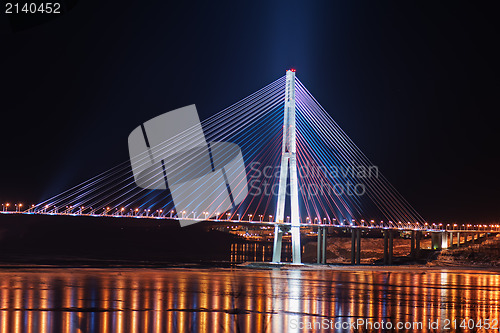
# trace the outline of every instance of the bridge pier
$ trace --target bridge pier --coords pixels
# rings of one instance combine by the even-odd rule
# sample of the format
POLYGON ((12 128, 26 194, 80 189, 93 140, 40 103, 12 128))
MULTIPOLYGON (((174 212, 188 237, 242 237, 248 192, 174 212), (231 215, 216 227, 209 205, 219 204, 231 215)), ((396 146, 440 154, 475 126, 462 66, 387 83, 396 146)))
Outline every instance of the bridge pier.
POLYGON ((432 234, 431 232, 431 248, 434 250, 439 250, 441 249, 441 245, 439 239, 440 238, 438 233, 433 232, 432 234))
POLYGON ((411 233, 411 242, 410 255, 413 259, 416 255, 416 231, 412 230, 411 233))
POLYGON ((317 263, 320 264, 326 264, 326 228, 324 227, 318 227, 317 246, 317 263))
POLYGON ((326 264, 326 248, 327 242, 326 244, 327 238, 327 231, 326 227, 325 227, 321 229, 323 229, 322 236, 323 237, 322 248, 323 255, 322 256, 322 263, 325 264, 326 264))
POLYGON ((355 255, 356 249, 356 234, 354 229, 351 229, 351 264, 354 265, 355 265, 356 253, 355 255))
POLYGON ((453 248, 454 244, 453 243, 453 234, 451 231, 449 234, 450 242, 449 247, 452 248, 453 248))
POLYGON ((356 247, 356 264, 360 265, 361 246, 361 231, 360 229, 356 229, 357 244, 356 247))
POLYGON ((393 259, 393 234, 392 230, 385 230, 384 233, 384 251, 383 264, 386 265, 392 265, 393 259))
POLYGON ((392 265, 393 261, 393 243, 394 233, 391 229, 389 232, 389 253, 388 264, 391 265, 392 265))
POLYGON ((321 262, 322 252, 321 254, 322 244, 322 228, 320 227, 318 227, 317 234, 317 264, 320 264, 321 262))
POLYGON ((422 231, 417 231, 416 234, 416 253, 417 255, 420 251, 421 247, 422 231))
POLYGON ((457 248, 461 247, 460 246, 460 232, 457 232, 457 248))
POLYGON ((441 247, 443 249, 447 249, 449 247, 448 244, 448 236, 449 236, 447 232, 443 232, 441 238, 442 236, 441 247))
POLYGON ((449 233, 445 231, 443 232, 432 232, 431 235, 431 248, 434 250, 438 250, 450 248, 449 247, 448 241, 449 233))
POLYGON ((360 262, 361 248, 361 230, 352 228, 351 231, 351 236, 352 234, 351 241, 351 264, 353 265, 358 264, 359 266, 360 262))
POLYGON ((421 232, 422 231, 417 231, 413 230, 412 232, 411 241, 411 249, 410 256, 413 258, 417 257, 418 254, 420 250, 421 232))
POLYGON ((273 257, 272 262, 277 263, 281 262, 282 241, 282 237, 284 232, 281 227, 276 225, 275 228, 274 240, 273 253, 273 257))
POLYGON ((434 250, 440 250, 444 248, 447 248, 447 237, 443 234, 446 234, 443 232, 432 232, 431 235, 431 248, 434 250), (445 244, 446 241, 446 246, 445 244))

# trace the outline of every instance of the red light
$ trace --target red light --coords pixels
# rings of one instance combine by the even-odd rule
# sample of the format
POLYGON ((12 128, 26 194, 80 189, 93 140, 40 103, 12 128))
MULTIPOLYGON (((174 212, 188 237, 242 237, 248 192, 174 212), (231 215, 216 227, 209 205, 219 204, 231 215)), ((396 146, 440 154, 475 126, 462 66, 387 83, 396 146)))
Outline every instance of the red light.
POLYGON ((292 72, 296 72, 296 69, 292 68, 289 70, 292 72))

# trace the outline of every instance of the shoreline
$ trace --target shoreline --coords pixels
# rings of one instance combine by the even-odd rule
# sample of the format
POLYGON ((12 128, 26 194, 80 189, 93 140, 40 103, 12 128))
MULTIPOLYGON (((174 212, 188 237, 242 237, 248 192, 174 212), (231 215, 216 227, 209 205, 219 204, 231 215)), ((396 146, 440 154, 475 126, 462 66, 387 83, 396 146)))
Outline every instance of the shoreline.
POLYGON ((11 271, 24 271, 39 272, 47 270, 69 270, 73 272, 82 271, 155 271, 160 272, 166 270, 224 270, 230 269, 239 270, 278 270, 289 271, 294 270, 317 271, 330 270, 352 272, 358 271, 367 272, 413 272, 420 274, 431 271, 468 272, 485 272, 493 274, 500 274, 500 267, 474 266, 444 266, 412 265, 396 265, 392 266, 376 265, 318 264, 303 264, 252 262, 248 262, 237 264, 226 262, 216 262, 214 263, 161 263, 118 265, 54 265, 46 264, 42 265, 32 264, 10 264, 0 263, 0 274, 11 271))

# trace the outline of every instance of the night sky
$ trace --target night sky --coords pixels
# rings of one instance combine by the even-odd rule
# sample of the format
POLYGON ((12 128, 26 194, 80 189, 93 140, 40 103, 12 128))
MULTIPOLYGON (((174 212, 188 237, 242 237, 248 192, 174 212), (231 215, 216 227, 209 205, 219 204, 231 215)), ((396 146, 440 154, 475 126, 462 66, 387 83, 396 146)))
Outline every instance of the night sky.
POLYGON ((0 201, 36 203, 77 184, 128 159, 127 137, 137 125, 159 114, 194 103, 203 119, 234 103, 285 74, 285 69, 295 67, 299 78, 352 139, 423 217, 432 222, 500 221, 500 168, 498 123, 500 107, 499 32, 498 9, 483 4, 429 1, 425 3, 325 1, 215 2, 122 1, 114 2, 91 1, 67 2, 68 12, 34 26, 27 20, 19 22, 0 13, 1 62, 0 81, 1 134, 0 201))

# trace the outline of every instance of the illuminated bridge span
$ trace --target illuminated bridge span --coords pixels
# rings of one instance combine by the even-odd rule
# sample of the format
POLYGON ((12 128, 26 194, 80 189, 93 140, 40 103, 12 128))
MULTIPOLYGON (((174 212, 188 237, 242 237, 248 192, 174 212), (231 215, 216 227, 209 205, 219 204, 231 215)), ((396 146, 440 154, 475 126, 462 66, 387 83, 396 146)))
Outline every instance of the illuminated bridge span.
MULTIPOLYGON (((30 207, 22 207, 19 203, 15 208, 17 213, 100 217, 105 216, 173 220, 177 219, 221 223, 275 226, 273 262, 281 262, 281 242, 283 234, 291 232, 293 263, 301 263, 300 230, 305 227, 318 228, 318 262, 326 262, 326 228, 342 228, 352 232, 353 250, 357 248, 353 262, 359 263, 361 230, 379 229, 384 233, 386 260, 389 264, 392 257, 392 240, 394 231, 410 231, 412 235, 412 249, 418 248, 422 231, 432 231, 434 247, 447 247, 449 234, 471 233, 499 232, 498 226, 480 227, 483 229, 464 230, 457 226, 450 227, 426 222, 389 182, 361 151, 296 77, 295 70, 288 70, 285 76, 205 120, 201 123, 206 142, 232 142, 240 147, 245 164, 244 174, 233 175, 240 179, 246 177, 248 184, 246 198, 228 211, 222 209, 213 215, 203 209, 177 212, 168 190, 153 190, 141 188, 136 185, 129 160, 51 198, 30 207)), ((150 182, 157 178, 164 180, 165 166, 161 163, 151 164, 150 151, 168 152, 181 142, 193 140, 193 133, 199 129, 192 127, 155 147, 150 147, 134 163, 144 163, 151 175, 150 182)), ((170 170, 186 170, 198 161, 190 157, 166 162, 170 170)), ((223 149, 218 149, 212 159, 226 164, 232 153, 223 149)), ((207 187, 202 184, 193 192, 200 196, 208 196, 207 187)), ((179 187, 185 181, 181 178, 168 183, 179 187)), ((13 213, 13 208, 4 204, 3 213, 13 213)), ((187 200, 192 200, 192 195, 186 195, 187 200)), ((232 193, 233 197, 240 193, 232 193)))

